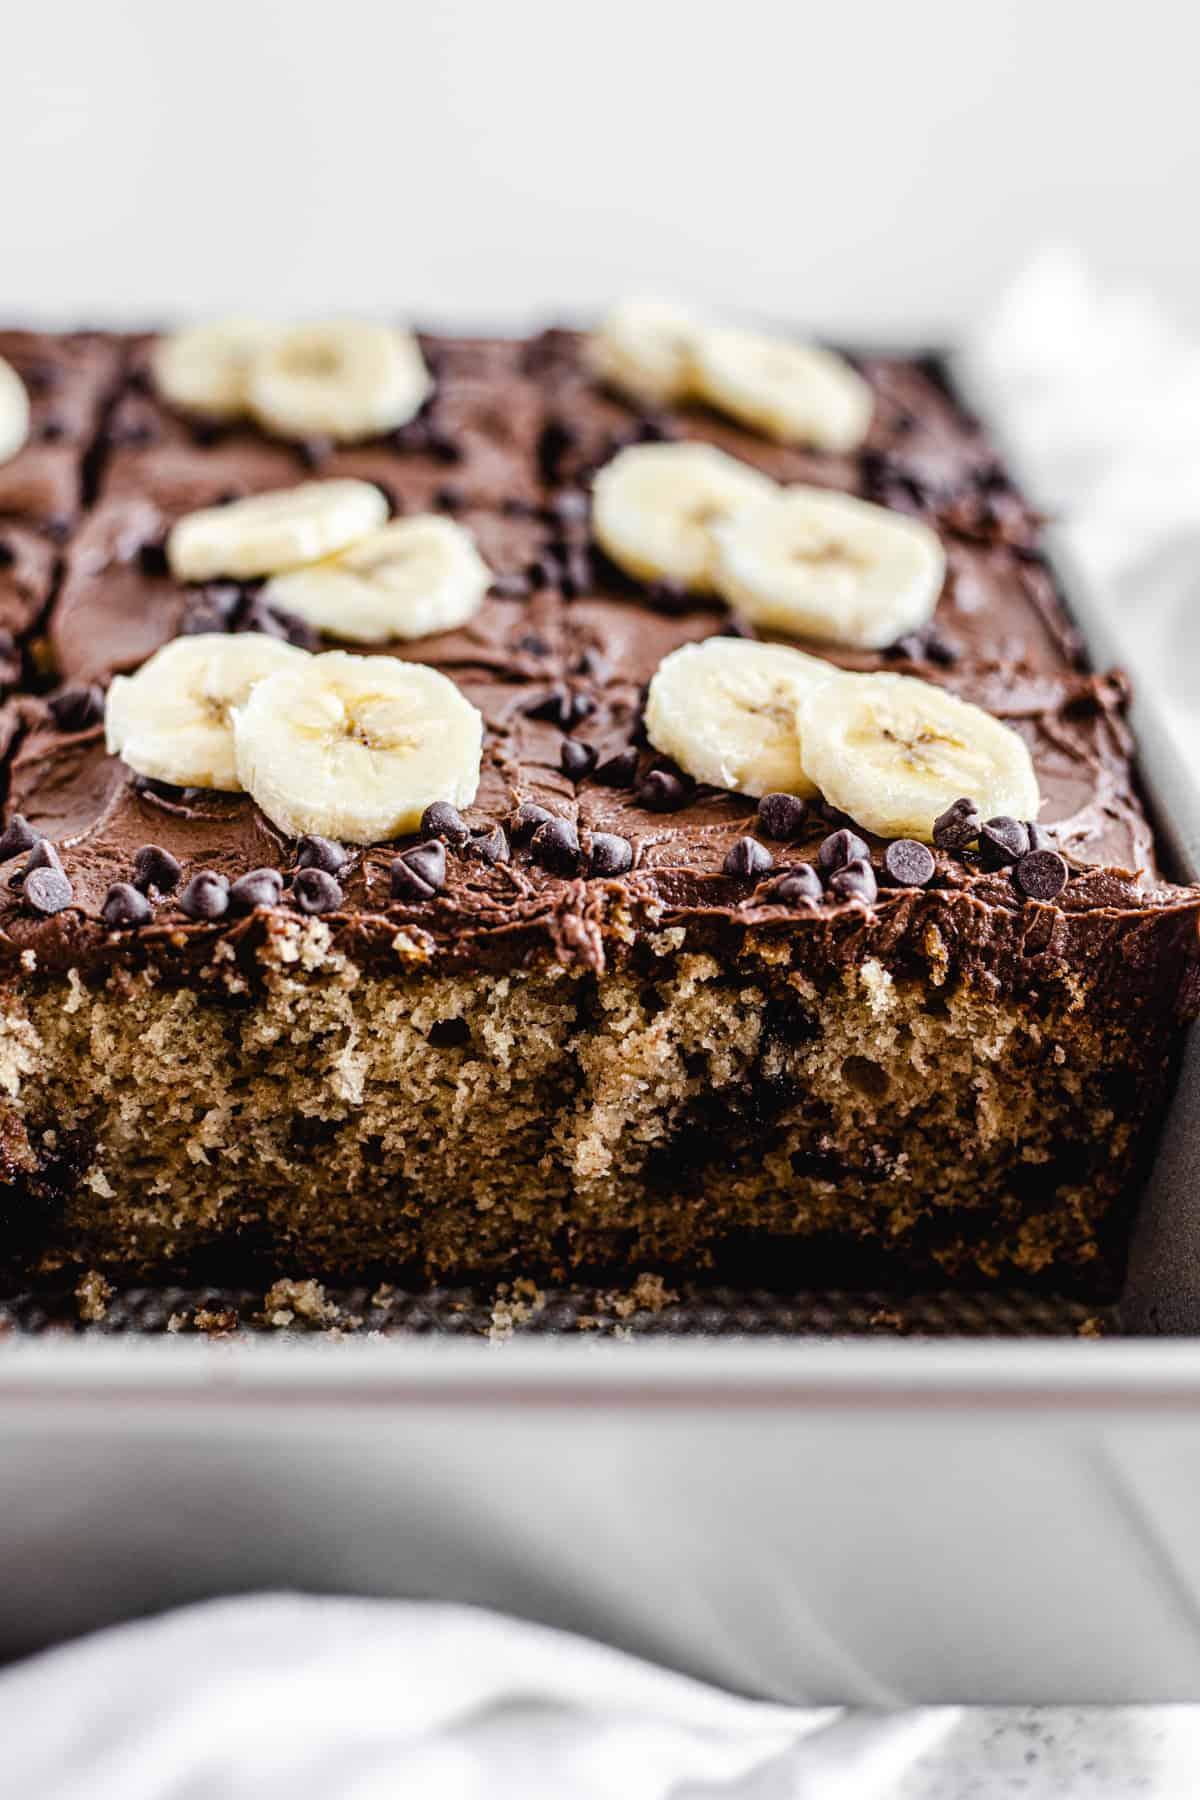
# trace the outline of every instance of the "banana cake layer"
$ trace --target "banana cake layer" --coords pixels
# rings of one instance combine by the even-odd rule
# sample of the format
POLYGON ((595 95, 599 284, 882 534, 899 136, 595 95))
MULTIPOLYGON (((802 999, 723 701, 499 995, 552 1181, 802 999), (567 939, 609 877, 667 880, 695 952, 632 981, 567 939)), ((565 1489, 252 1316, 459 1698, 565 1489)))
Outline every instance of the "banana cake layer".
POLYGON ((795 450, 692 404, 636 407, 596 383, 575 333, 552 331, 527 341, 421 338, 434 390, 413 422, 363 445, 282 441, 249 424, 190 423, 155 392, 148 337, 0 335, 0 352, 62 398, 62 429, 0 467, 0 620, 13 641, 0 726, 6 780, 0 899, 0 1151, 4 1253, 12 1275, 98 1267, 140 1275, 233 1275, 254 1261, 307 1273, 552 1274, 648 1265, 789 1280, 1035 1280, 1105 1292, 1118 1280, 1134 1179, 1164 1101, 1182 1026, 1200 1009, 1200 894, 1165 878, 1135 785, 1123 678, 1089 672, 1038 546, 1038 521, 933 366, 893 359, 862 362, 876 405, 867 441, 854 453, 795 450), (592 478, 624 445, 710 443, 774 478, 855 494, 930 524, 945 546, 947 577, 930 624, 877 651, 799 644, 848 668, 912 672, 1007 723, 1029 747, 1043 802, 1037 820, 1062 879, 1040 880, 1039 838, 935 846, 925 863, 812 799, 782 809, 691 780, 646 742, 643 686, 674 649, 754 630, 713 597, 622 575, 597 546, 589 521, 592 478), (483 715, 483 763, 475 800, 399 840, 327 854, 280 831, 249 797, 140 778, 104 748, 104 688, 181 634, 264 632, 313 649, 338 644, 265 602, 258 581, 181 584, 163 552, 169 526, 195 509, 321 477, 366 478, 400 517, 433 511, 467 525, 496 579, 474 618, 436 636, 369 647, 442 671, 483 715), (233 884, 212 917, 194 897, 200 870, 233 884), (70 901, 49 912, 36 902, 47 867, 68 881, 70 901), (333 884, 313 911, 301 872, 318 866, 333 884), (110 902, 124 883, 140 884, 141 904, 110 902))

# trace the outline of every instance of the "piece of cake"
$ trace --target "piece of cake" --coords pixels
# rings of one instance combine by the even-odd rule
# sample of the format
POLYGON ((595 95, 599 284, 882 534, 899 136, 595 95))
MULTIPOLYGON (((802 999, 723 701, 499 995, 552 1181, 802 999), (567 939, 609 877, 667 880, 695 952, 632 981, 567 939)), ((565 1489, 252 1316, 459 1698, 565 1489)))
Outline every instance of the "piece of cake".
POLYGON ((934 365, 876 358, 859 364, 631 307, 591 339, 559 330, 526 341, 422 339, 349 324, 289 334, 240 322, 168 339, 0 334, 33 399, 34 430, 0 471, 0 627, 8 632, 0 886, 0 1139, 4 1267, 14 1279, 73 1271, 236 1280, 249 1265, 315 1275, 558 1275, 654 1268, 796 1284, 1033 1281, 1103 1294, 1118 1281, 1130 1210, 1184 1023, 1200 1009, 1200 893, 1166 878, 1135 786, 1123 678, 1091 672, 1039 548, 1038 522, 934 365), (413 742, 372 736, 376 687, 413 712, 413 742), (761 706, 740 683, 756 656, 773 684, 761 706), (238 502, 283 494, 270 515, 238 502))

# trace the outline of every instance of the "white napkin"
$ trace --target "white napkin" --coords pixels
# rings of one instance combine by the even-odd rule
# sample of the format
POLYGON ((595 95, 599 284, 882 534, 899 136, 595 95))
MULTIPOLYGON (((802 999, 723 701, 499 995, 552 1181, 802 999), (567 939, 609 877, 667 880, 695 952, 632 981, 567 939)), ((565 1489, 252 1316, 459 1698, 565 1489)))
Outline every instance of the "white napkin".
POLYGON ((53 1652, 0 1676, 0 1777, 4 1792, 30 1800, 440 1800, 831 1800, 996 1800, 1070 1794, 1073 1800, 1117 1800, 1137 1791, 1165 1800, 1192 1800, 1200 1726, 1195 1708, 1005 1713, 933 1707, 889 1715, 830 1708, 789 1709, 737 1699, 590 1642, 472 1609, 420 1603, 277 1596, 211 1603, 110 1631, 53 1652))
POLYGON ((1112 291, 1097 284, 1079 258, 1067 250, 1048 250, 1036 259, 964 345, 957 359, 989 419, 997 422, 1036 501, 1056 516, 1068 548, 1105 607, 1132 675, 1156 696, 1184 752, 1200 751, 1200 707, 1195 696, 1200 669, 1200 344, 1181 331, 1147 292, 1112 291))

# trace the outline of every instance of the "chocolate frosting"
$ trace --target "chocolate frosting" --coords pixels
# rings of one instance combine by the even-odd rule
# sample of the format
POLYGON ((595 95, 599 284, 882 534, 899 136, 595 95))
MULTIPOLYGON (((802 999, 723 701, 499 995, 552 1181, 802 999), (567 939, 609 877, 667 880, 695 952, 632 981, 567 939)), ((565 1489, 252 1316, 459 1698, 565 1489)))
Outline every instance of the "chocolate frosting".
MULTIPOLYGON (((962 413, 931 366, 876 358, 862 363, 878 397, 869 443, 854 457, 780 447, 696 408, 647 417, 594 386, 573 333, 551 332, 528 342, 424 339, 437 388, 423 417, 388 440, 350 449, 276 443, 243 426, 216 431, 176 417, 152 392, 145 339, 97 340, 106 367, 122 368, 102 435, 77 449, 79 491, 95 489, 63 552, 64 573, 48 621, 56 682, 105 682, 189 627, 202 596, 169 578, 161 549, 170 521, 197 506, 327 473, 377 480, 397 512, 441 508, 469 525, 499 580, 478 615, 462 630, 384 649, 441 667, 485 716, 482 784, 465 816, 476 838, 448 852, 446 888, 423 902, 392 899, 388 865, 403 843, 354 851, 342 906, 323 920, 340 947, 375 966, 509 967, 548 955, 588 968, 638 956, 646 935, 681 926, 689 945, 735 955, 747 944, 776 940, 817 980, 870 955, 926 968, 935 949, 948 973, 1036 997, 1044 980, 1083 970, 1101 1004, 1195 1011, 1200 894, 1165 881, 1133 777, 1124 680, 1089 673, 1037 544, 1038 520, 1014 491, 980 428, 962 413), (1041 816, 1072 875, 1054 902, 1025 900, 1009 874, 939 851, 930 887, 881 890, 878 900, 786 907, 770 896, 770 880, 724 874, 731 846, 757 831, 754 802, 719 790, 690 788, 677 811, 650 811, 636 785, 661 760, 639 740, 640 687, 670 649, 739 626, 719 604, 685 595, 648 593, 612 570, 590 539, 586 492, 591 472, 623 442, 664 434, 711 441, 776 476, 849 490, 920 515, 943 534, 950 573, 931 631, 881 654, 818 651, 852 667, 899 667, 943 683, 1006 720, 1029 742, 1043 797, 1041 816), (530 801, 576 826, 581 848, 576 870, 547 869, 527 843, 512 839, 508 861, 487 862, 479 840, 530 801), (566 736, 604 761, 635 747, 638 777, 625 788, 561 772, 566 736), (630 872, 610 879, 586 874, 592 837, 614 832, 633 848, 630 872)), ((105 752, 102 729, 62 730, 45 697, 26 691, 0 710, 9 818, 18 813, 59 846, 75 902, 52 918, 33 915, 21 895, 19 858, 0 872, 0 955, 93 974, 152 963, 167 982, 232 970, 255 981, 263 938, 296 929, 293 904, 211 924, 187 920, 172 897, 156 897, 151 925, 110 931, 99 916, 108 887, 131 878, 135 850, 149 841, 171 852, 188 875, 207 867, 232 878, 263 865, 294 872, 296 852, 247 797, 165 789, 139 780, 105 752)), ((833 822, 812 816, 792 843, 766 842, 778 868, 811 860, 833 822)))

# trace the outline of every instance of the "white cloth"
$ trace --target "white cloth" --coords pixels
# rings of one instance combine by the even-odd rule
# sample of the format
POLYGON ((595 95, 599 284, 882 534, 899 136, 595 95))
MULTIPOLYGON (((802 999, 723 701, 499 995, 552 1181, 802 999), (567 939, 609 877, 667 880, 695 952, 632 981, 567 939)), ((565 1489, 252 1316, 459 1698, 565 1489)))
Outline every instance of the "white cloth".
POLYGON ((1035 500, 1059 522, 1066 545, 1106 610, 1132 676, 1158 699, 1174 736, 1187 754, 1200 750, 1200 714, 1195 692, 1200 671, 1200 344, 1177 327, 1149 293, 1102 289, 1078 257, 1065 250, 1048 250, 1035 260, 963 346, 958 360, 988 418, 997 423, 1035 500))
POLYGON ((738 1699, 601 1646, 471 1609, 428 1603, 272 1596, 211 1603, 104 1633, 34 1659, 0 1677, 0 1785, 25 1800, 431 1800, 962 1800, 1069 1796, 1071 1800, 1123 1800, 1134 1792, 1163 1800, 1195 1800, 1200 1708, 1004 1712, 932 1707, 889 1715, 830 1708, 790 1709, 738 1699))

